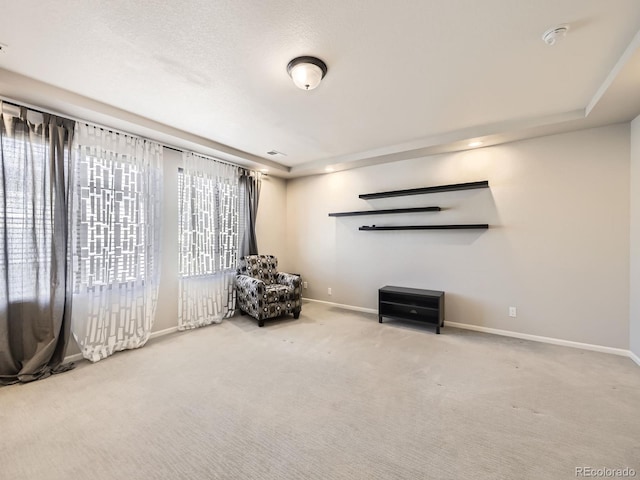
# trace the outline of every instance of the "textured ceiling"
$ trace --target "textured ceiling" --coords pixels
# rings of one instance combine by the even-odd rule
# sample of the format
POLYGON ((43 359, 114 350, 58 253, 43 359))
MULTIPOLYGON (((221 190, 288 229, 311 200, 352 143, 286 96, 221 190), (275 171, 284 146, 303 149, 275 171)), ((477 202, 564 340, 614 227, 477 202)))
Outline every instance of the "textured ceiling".
POLYGON ((269 0, 113 1, 67 0, 60 2, 0 0, 2 19, 0 42, 10 47, 0 58, 0 67, 227 146, 301 170, 304 166, 354 161, 383 153, 414 149, 438 139, 458 138, 489 125, 509 125, 584 111, 640 28, 640 0, 440 0, 366 1, 324 0, 320 2, 269 0), (285 70, 289 60, 300 55, 317 55, 329 65, 328 75, 316 90, 306 92, 295 88, 285 70), (570 23, 569 36, 552 48, 540 40, 545 29, 561 23, 570 23), (287 155, 272 158, 265 153, 273 148, 287 155))

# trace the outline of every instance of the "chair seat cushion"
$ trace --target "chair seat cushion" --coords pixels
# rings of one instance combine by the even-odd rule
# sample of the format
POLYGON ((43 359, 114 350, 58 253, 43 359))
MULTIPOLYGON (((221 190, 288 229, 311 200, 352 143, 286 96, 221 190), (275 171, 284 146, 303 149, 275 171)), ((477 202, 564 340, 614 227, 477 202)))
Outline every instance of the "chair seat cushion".
POLYGON ((286 285, 278 284, 274 284, 272 285, 265 285, 265 289, 264 300, 267 303, 274 303, 278 302, 280 303, 288 301, 292 292, 292 288, 286 285))

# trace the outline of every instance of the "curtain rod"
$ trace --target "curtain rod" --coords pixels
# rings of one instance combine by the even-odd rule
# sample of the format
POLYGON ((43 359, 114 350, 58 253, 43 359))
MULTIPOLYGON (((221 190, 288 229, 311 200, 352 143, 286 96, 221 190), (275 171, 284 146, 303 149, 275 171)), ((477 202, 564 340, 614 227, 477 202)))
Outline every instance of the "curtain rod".
POLYGON ((171 145, 138 135, 134 134, 110 127, 91 122, 74 116, 37 106, 10 98, 0 94, 0 101, 4 102, 17 107, 23 107, 28 108, 37 112, 59 116, 76 122, 85 123, 104 130, 117 134, 155 142, 162 146, 171 150, 183 153, 193 153, 208 159, 243 169, 247 171, 256 171, 244 166, 240 165, 191 150, 186 150, 177 146, 171 145))

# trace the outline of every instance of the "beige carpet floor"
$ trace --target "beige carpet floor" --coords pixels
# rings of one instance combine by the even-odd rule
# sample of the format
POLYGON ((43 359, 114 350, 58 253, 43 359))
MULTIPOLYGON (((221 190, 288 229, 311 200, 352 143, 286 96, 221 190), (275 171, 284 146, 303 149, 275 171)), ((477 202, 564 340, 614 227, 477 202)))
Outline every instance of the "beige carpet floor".
POLYGON ((439 336, 420 326, 391 322, 379 325, 375 315, 352 312, 306 301, 301 318, 271 322, 261 329, 250 318, 238 316, 219 325, 158 338, 139 350, 123 352, 93 365, 82 361, 75 370, 34 383, 0 388, 0 479, 302 479, 306 480, 357 479, 576 479, 576 467, 635 468, 640 479, 640 368, 627 358, 448 328, 439 336))

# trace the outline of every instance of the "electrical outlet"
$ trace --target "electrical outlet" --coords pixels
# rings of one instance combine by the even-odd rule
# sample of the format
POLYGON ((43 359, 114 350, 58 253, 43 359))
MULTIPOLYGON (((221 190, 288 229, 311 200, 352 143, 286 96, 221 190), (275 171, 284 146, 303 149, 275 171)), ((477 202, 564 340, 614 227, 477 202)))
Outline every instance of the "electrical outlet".
POLYGON ((303 288, 306 289, 308 288, 308 283, 309 282, 305 281, 303 283, 303 288))
POLYGON ((328 295, 332 295, 332 289, 330 286, 328 289, 328 295))
POLYGON ((513 317, 513 318, 517 317, 517 311, 516 307, 512 307, 514 306, 510 307, 509 308, 509 317, 513 317))

